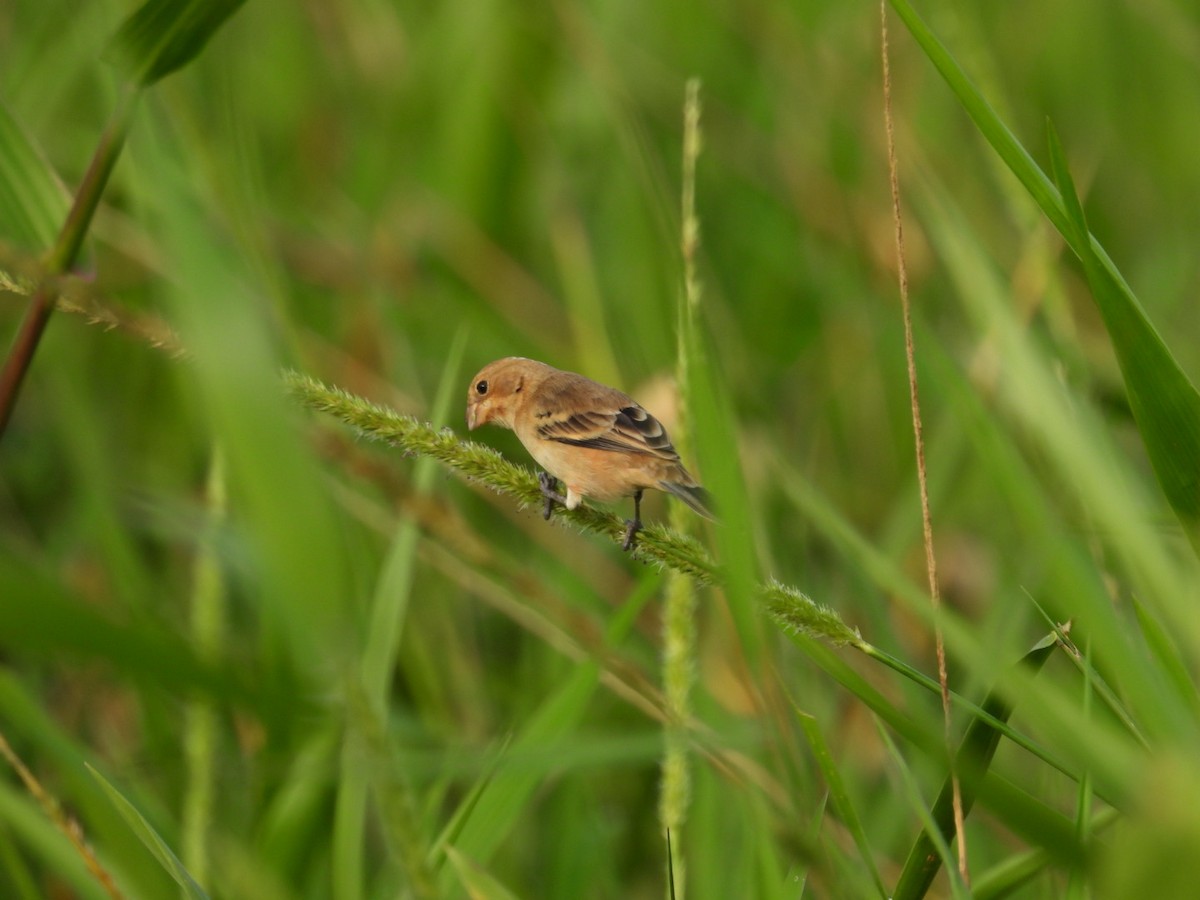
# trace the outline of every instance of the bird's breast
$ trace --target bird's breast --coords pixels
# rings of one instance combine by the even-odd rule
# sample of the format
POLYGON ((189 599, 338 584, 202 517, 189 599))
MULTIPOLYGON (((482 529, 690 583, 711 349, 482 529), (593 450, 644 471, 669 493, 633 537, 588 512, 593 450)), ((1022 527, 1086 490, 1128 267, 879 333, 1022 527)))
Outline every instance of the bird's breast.
POLYGON ((536 462, 551 475, 568 485, 575 493, 601 501, 608 501, 630 496, 638 490, 657 486, 659 479, 651 470, 657 461, 639 454, 617 452, 577 446, 547 439, 536 439, 524 445, 536 462))

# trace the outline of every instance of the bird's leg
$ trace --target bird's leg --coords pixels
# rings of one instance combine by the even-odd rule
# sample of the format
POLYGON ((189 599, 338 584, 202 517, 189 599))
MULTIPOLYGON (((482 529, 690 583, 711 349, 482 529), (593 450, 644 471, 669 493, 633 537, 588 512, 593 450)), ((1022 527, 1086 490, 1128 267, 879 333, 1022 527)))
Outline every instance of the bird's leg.
POLYGON ((625 538, 622 547, 623 551, 629 551, 633 546, 635 537, 638 531, 642 530, 642 523, 640 519, 640 501, 644 490, 638 488, 634 495, 635 511, 633 520, 626 520, 626 529, 625 538))
POLYGON ((557 492, 558 483, 557 478, 542 470, 538 475, 539 486, 545 501, 543 516, 545 520, 549 520, 555 503, 566 505, 566 498, 557 492))

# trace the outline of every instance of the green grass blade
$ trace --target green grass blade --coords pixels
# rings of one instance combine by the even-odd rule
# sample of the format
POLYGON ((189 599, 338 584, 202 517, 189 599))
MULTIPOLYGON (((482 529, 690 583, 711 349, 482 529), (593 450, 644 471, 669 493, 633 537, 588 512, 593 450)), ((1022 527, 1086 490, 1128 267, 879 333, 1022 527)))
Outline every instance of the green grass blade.
MULTIPOLYGON (((1001 732, 988 721, 975 718, 968 727, 957 754, 956 767, 959 778, 964 818, 969 813, 976 799, 978 785, 988 768, 999 744, 1001 732)), ((893 895, 896 900, 924 897, 941 864, 941 858, 929 833, 924 830, 913 844, 893 895)), ((952 781, 947 777, 934 803, 930 815, 942 834, 948 838, 953 835, 954 826, 952 781)), ((1034 646, 1019 663, 1035 672, 1041 668, 1057 645, 1056 635, 1051 634, 1034 646)), ((1006 722, 1012 711, 1012 705, 1000 692, 992 691, 981 706, 998 721, 1006 722)))
POLYGON ((93 767, 88 764, 88 769, 133 831, 169 875, 179 884, 188 900, 208 900, 208 895, 194 879, 168 845, 150 824, 124 795, 93 767))
POLYGON ((446 846, 445 851, 462 885, 467 891, 472 900, 516 900, 516 896, 484 868, 452 846, 446 846))
POLYGON ((1083 654, 1079 653, 1066 629, 1054 621, 1038 601, 1032 601, 1035 607, 1049 626, 1053 629, 1057 641, 1068 651, 1066 656, 1075 666, 1092 686, 1092 690, 1100 697, 1116 718, 1141 745, 1149 749, 1149 743, 1133 717, 1130 711, 1105 680, 1092 666, 1090 659, 1085 659, 1083 654))
POLYGON ((1174 637, 1169 633, 1160 620, 1156 619, 1136 597, 1130 597, 1130 604, 1141 628, 1142 635, 1159 666, 1164 679, 1171 684, 1182 700, 1191 710, 1195 719, 1200 720, 1200 694, 1174 637))
MULTIPOLYGON (((1090 844, 1092 836, 1090 828, 1092 815, 1093 795, 1090 774, 1085 771, 1077 789, 1076 832, 1080 845, 1086 847, 1090 844)), ((1070 872, 1067 888, 1067 900, 1083 900, 1091 895, 1086 882, 1085 872, 1079 868, 1073 868, 1070 872)), ((1088 651, 1082 656, 1086 667, 1084 675, 1082 706, 1085 715, 1091 716, 1093 695, 1090 676, 1093 670, 1089 645, 1088 651)))
POLYGON ((1043 847, 1060 866, 1082 866, 1086 861, 1083 849, 1078 843, 1076 823, 1038 795, 992 770, 988 772, 980 783, 978 791, 980 800, 992 815, 1007 825, 1014 833, 1028 844, 1043 847))
MULTIPOLYGON (((955 860, 948 843, 940 829, 936 828, 932 813, 926 809, 914 776, 881 720, 876 719, 877 729, 895 765, 898 780, 909 805, 923 823, 925 831, 930 837, 932 852, 947 864, 952 896, 959 900, 966 897, 967 893, 961 877, 954 865, 955 860)), ((924 896, 923 890, 920 894, 909 894, 910 898, 924 896)))
POLYGON ((951 54, 906 0, 890 0, 890 4, 900 17, 909 31, 962 104, 985 138, 1059 230, 1064 231, 1066 223, 1061 204, 1053 185, 1030 155, 1011 132, 951 54))
MULTIPOLYGON (((791 637, 804 651, 808 658, 910 742, 933 755, 941 745, 938 732, 905 713, 830 649, 807 635, 792 632, 791 637)), ((952 692, 951 699, 954 704, 1005 736, 1040 760, 1073 780, 1078 779, 1068 764, 981 707, 952 692)), ((869 645, 862 645, 869 654, 931 693, 940 692, 936 681, 869 645)))
MULTIPOLYGON (((973 880, 972 892, 976 900, 995 900, 1012 895, 1046 869, 1055 859, 1054 855, 1045 848, 1040 847, 1012 855, 991 867, 973 880)), ((1091 833, 1095 834, 1110 826, 1117 820, 1119 813, 1112 809, 1107 809, 1093 817, 1089 827, 1091 833)))
POLYGON ((488 760, 468 793, 458 805, 452 816, 434 841, 429 855, 428 864, 433 871, 439 872, 447 857, 444 851, 447 846, 456 845, 459 835, 471 817, 480 800, 493 781, 506 760, 513 738, 511 734, 506 736, 501 744, 495 751, 487 754, 488 760))
POLYGON ((1133 414, 1160 486, 1196 550, 1200 553, 1200 393, 1187 377, 1125 283, 1103 264, 1093 245, 1084 213, 1073 183, 1064 152, 1054 127, 1049 125, 1049 145, 1052 168, 1066 212, 1069 233, 1064 232, 1081 261, 1091 292, 1104 321, 1118 358, 1133 414))
POLYGON ((863 861, 880 896, 885 898, 889 896, 874 860, 865 830, 850 797, 840 771, 830 751, 815 717, 797 709, 802 728, 827 785, 834 808, 849 829, 863 861))
POLYGON ((890 0, 893 7, 990 144, 1082 261, 1094 298, 1116 350, 1135 417, 1161 487, 1196 549, 1200 550, 1200 395, 1180 368, 1115 265, 1088 230, 1056 137, 1051 137, 1051 150, 1058 190, 996 113, 959 65, 906 0, 890 0))
POLYGON ((127 17, 112 39, 110 54, 133 81, 142 86, 149 86, 189 62, 198 55, 219 27, 243 4, 245 0, 149 0, 127 17))
MULTIPOLYGON (((216 786, 216 756, 219 727, 218 711, 205 699, 197 697, 190 700, 184 714, 184 755, 186 763, 186 786, 184 791, 181 831, 181 852, 188 867, 203 881, 207 878, 212 851, 211 844, 216 786)), ((218 660, 224 648, 228 630, 229 604, 227 585, 215 543, 228 512, 223 456, 219 447, 213 447, 205 493, 209 518, 204 539, 198 548, 194 561, 189 615, 191 632, 198 654, 205 660, 218 660)))
MULTIPOLYGON (((546 767, 556 767, 554 748, 576 729, 599 683, 599 665, 590 662, 579 666, 558 692, 550 696, 534 714, 512 746, 512 755, 500 768, 476 800, 471 815, 464 822, 453 846, 474 860, 485 863, 509 833, 543 779, 546 767)), ((443 890, 449 890, 453 885, 442 879, 443 890)))
POLYGON ((0 102, 0 242, 41 251, 52 245, 69 208, 68 195, 34 141, 24 131, 4 104, 0 102))
POLYGON ((1049 853, 1043 849, 1039 848, 1013 855, 985 871, 977 878, 972 881, 973 895, 977 900, 997 900, 1010 895, 1024 886, 1046 868, 1050 859, 1049 853))

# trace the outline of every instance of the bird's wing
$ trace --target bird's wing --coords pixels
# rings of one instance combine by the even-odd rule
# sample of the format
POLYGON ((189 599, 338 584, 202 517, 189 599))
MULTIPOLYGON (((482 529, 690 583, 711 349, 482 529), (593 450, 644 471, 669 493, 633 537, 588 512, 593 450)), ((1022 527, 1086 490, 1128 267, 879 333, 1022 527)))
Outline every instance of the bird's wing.
POLYGON ((548 410, 538 414, 537 430, 540 437, 576 446, 612 451, 652 455, 670 461, 678 460, 678 456, 665 430, 659 421, 640 406, 630 401, 629 405, 613 409, 595 409, 557 414, 548 410))

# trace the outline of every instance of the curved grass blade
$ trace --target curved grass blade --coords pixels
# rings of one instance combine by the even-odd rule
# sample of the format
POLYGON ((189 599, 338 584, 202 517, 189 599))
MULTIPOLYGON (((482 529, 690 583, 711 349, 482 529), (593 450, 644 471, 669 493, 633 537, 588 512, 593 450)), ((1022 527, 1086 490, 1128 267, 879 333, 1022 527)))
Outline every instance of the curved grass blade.
POLYGON ((89 764, 88 769, 133 831, 169 875, 179 884, 187 900, 208 900, 208 896, 161 837, 130 801, 97 770, 89 764))
MULTIPOLYGON (((968 814, 978 794, 978 787, 998 747, 1001 732, 985 719, 974 718, 967 729, 957 755, 955 767, 959 777, 964 815, 968 814)), ((924 897, 941 864, 942 856, 932 835, 925 829, 918 837, 911 849, 893 895, 894 900, 907 900, 924 897)), ((946 840, 953 836, 952 782, 947 778, 936 799, 929 815, 946 840)), ((1052 633, 1036 644, 1019 662, 1037 673, 1057 645, 1057 636, 1052 633)), ((1006 722, 1013 709, 1000 692, 992 691, 981 706, 998 721, 1006 722)))
POLYGON ((0 242, 40 252, 54 243, 61 222, 65 219, 70 203, 67 193, 35 143, 23 130, 4 104, 0 102, 0 242))
POLYGON ((480 865, 453 846, 446 846, 445 851, 461 882, 471 900, 516 900, 517 896, 510 891, 494 876, 480 865))
POLYGON ((1102 699, 1113 716, 1124 725, 1130 735, 1147 750, 1151 749, 1150 743, 1135 720, 1131 712, 1122 701, 1116 692, 1092 666, 1090 660, 1084 658, 1069 635, 1069 628, 1056 622, 1037 600, 1031 598, 1031 603, 1051 628, 1058 642, 1066 652, 1066 658, 1073 663, 1083 676, 1092 686, 1092 690, 1102 699))
MULTIPOLYGON (((74 265, 101 197, 121 152, 135 105, 136 92, 124 91, 102 135, 60 231, 45 260, 45 274, 52 276, 65 273, 74 265)), ((13 340, 12 347, 0 371, 0 435, 4 430, 11 416, 24 380, 54 307, 54 293, 49 285, 43 282, 34 291, 24 318, 13 340)))
POLYGON ((146 88, 186 64, 199 54, 216 30, 243 4, 245 0, 149 0, 127 17, 113 37, 108 54, 134 83, 146 88))
MULTIPOLYGON (((924 823, 925 833, 929 835, 931 852, 937 859, 946 861, 949 878, 950 895, 957 900, 967 900, 967 890, 959 873, 953 863, 955 858, 945 837, 946 829, 941 822, 935 823, 933 812, 925 809, 916 779, 881 720, 876 719, 877 730, 896 767, 896 772, 902 793, 917 816, 924 823)), ((908 895, 915 897, 924 897, 924 890, 918 894, 908 895)), ((902 895, 897 892, 893 897, 898 898, 902 895)), ((942 794, 949 793, 944 786, 942 794)), ((964 805, 966 800, 964 785, 964 805)))
POLYGON ((1093 245, 1084 213, 1073 183, 1060 140, 1052 124, 1047 125, 1052 170, 1064 205, 1069 234, 1064 233, 1079 257, 1092 294, 1112 340, 1126 386, 1132 411, 1160 486, 1196 550, 1200 553, 1200 394, 1178 364, 1132 293, 1101 261, 1093 245))
MULTIPOLYGON (((975 900, 997 900, 1010 896, 1048 868, 1054 861, 1054 855, 1042 846, 1017 853, 1003 860, 982 873, 972 884, 972 893, 975 900)), ((1097 834, 1113 826, 1121 818, 1121 812, 1112 808, 1107 808, 1094 816, 1088 826, 1091 834, 1097 834)))
POLYGON ((1035 162, 907 0, 890 0, 891 5, 989 143, 1033 198, 1083 264, 1093 294, 1116 350, 1136 421, 1163 492, 1182 523, 1193 547, 1200 553, 1200 395, 1177 364, 1118 269, 1087 228, 1059 150, 1055 166, 1061 192, 1035 162))
POLYGON ((880 897, 887 898, 888 894, 873 858, 865 830, 850 797, 843 780, 815 717, 798 709, 793 704, 806 737, 827 785, 835 809, 850 832, 880 897))
POLYGON ((1187 664, 1181 654, 1175 638, 1147 609, 1144 603, 1136 596, 1131 596, 1130 604, 1142 632, 1142 636, 1159 667, 1166 682, 1172 686, 1181 699, 1192 711, 1196 719, 1200 722, 1200 686, 1193 680, 1187 664))

